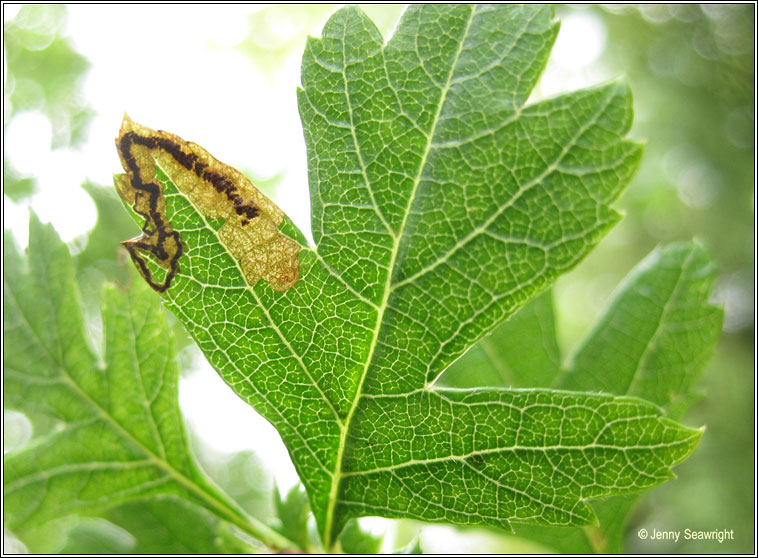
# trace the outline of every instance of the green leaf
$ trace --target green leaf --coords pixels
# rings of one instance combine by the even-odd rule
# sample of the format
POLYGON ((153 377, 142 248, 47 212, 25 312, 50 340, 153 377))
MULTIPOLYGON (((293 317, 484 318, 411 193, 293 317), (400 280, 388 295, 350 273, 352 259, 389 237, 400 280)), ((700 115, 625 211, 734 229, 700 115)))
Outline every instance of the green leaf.
POLYGON ((440 380, 440 385, 451 387, 467 388, 483 386, 497 386, 522 388, 551 387, 559 371, 560 359, 555 329, 551 291, 546 291, 527 304, 498 327, 488 336, 482 339, 446 370, 440 380))
POLYGON ((55 421, 57 425, 19 451, 5 456, 4 479, 5 520, 10 529, 21 530, 70 513, 91 514, 123 503, 158 495, 175 495, 196 503, 269 543, 288 547, 288 541, 244 514, 232 501, 215 489, 197 467, 187 447, 182 420, 177 407, 177 374, 172 336, 155 299, 140 280, 126 292, 110 286, 106 291, 103 312, 105 335, 104 365, 86 341, 72 258, 50 225, 43 225, 33 216, 30 225, 28 257, 23 259, 6 233, 4 269, 4 383, 5 405, 34 417, 42 416, 55 421))
POLYGON ((83 518, 78 520, 74 528, 68 532, 65 545, 58 553, 62 554, 134 554, 134 539, 130 534, 119 527, 101 518, 83 518))
POLYGON ((32 554, 188 554, 249 553, 261 549, 249 546, 235 534, 227 523, 185 500, 168 497, 130 502, 107 510, 102 517, 88 517, 68 516, 62 519, 48 522, 37 528, 25 530, 24 537, 32 554))
POLYGON ((281 533, 290 539, 298 543, 301 549, 309 549, 311 545, 308 529, 308 517, 310 513, 310 509, 306 492, 300 484, 291 488, 284 499, 281 498, 278 488, 274 487, 274 502, 280 525, 278 529, 281 533))
POLYGON ((350 555, 357 555, 376 554, 380 553, 384 535, 374 535, 362 529, 357 520, 350 520, 340 535, 340 545, 344 553, 350 555))
POLYGON ((32 195, 36 189, 35 179, 32 177, 25 177, 19 176, 17 172, 10 166, 4 157, 3 168, 3 194, 7 196, 13 201, 18 202, 32 195))
POLYGON ((120 527, 102 518, 82 517, 73 515, 47 522, 41 525, 24 529, 23 536, 24 541, 30 554, 123 554, 130 553, 135 546, 135 540, 133 536, 120 527))
POLYGON ((420 534, 418 535, 406 545, 400 548, 393 552, 393 554, 424 554, 421 544, 420 534))
POLYGON ((252 549, 233 534, 228 523, 222 522, 205 510, 186 501, 174 498, 158 498, 128 503, 109 511, 106 516, 110 522, 126 530, 134 536, 136 544, 130 553, 139 554, 189 554, 249 553, 252 549))
POLYGON ((691 389, 710 357, 721 330, 723 310, 707 302, 716 271, 703 246, 691 243, 677 243, 655 250, 629 274, 607 309, 574 357, 571 364, 558 380, 556 385, 564 389, 598 390, 613 394, 638 396, 666 408, 671 415, 680 416, 695 396, 691 389))
MULTIPOLYGON (((631 94, 621 80, 524 107, 559 30, 550 8, 541 6, 410 6, 386 45, 373 23, 358 8, 339 9, 326 24, 322 38, 308 40, 304 56, 299 104, 308 152, 315 248, 287 220, 280 230, 300 242, 299 279, 291 288, 275 291, 263 280, 249 286, 234 255, 244 246, 225 247, 219 232, 224 223, 207 203, 193 204, 188 195, 215 197, 210 179, 167 176, 160 167, 156 172, 165 201, 165 216, 184 247, 163 297, 227 383, 278 428, 307 491, 325 548, 330 549, 349 519, 367 515, 506 527, 512 522, 577 525, 595 521, 588 499, 643 490, 672 477, 670 468, 691 454, 702 433, 667 420, 659 408, 635 398, 543 390, 441 389, 433 384, 442 371, 472 345, 582 259, 619 217, 610 206, 635 171, 642 149, 624 138, 632 121, 631 94)), ((170 269, 146 254, 143 263, 152 275, 170 269)), ((148 233, 165 218, 153 208, 148 233)), ((118 187, 135 203, 122 178, 118 187)))

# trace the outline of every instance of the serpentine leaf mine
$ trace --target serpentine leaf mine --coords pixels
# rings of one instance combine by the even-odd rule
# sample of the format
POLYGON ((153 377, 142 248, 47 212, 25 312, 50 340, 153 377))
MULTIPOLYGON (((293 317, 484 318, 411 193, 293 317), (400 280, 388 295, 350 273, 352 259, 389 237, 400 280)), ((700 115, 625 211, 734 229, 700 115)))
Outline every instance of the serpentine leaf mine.
POLYGON ((236 260, 248 284, 253 285, 262 278, 276 291, 285 291, 295 284, 299 276, 298 243, 278 229, 284 221, 284 213, 255 187, 242 173, 216 159, 200 146, 164 131, 156 131, 136 123, 125 115, 116 144, 125 174, 117 178, 116 187, 120 196, 145 220, 141 236, 122 242, 147 283, 158 292, 166 292, 178 270, 183 247, 179 232, 173 229, 166 213, 166 200, 155 169, 160 168, 184 196, 207 218, 226 220, 218 231, 219 240, 236 260), (146 257, 166 271, 155 276, 156 268, 149 266, 146 257))

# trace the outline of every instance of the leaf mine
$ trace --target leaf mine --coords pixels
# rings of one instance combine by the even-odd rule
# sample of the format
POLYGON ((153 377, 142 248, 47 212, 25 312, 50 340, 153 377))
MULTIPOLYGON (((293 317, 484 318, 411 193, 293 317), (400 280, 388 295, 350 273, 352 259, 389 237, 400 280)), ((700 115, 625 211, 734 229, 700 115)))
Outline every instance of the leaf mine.
POLYGON ((136 123, 125 115, 116 144, 125 174, 116 180, 116 188, 123 199, 145 220, 142 235, 123 243, 145 280, 157 291, 166 292, 177 272, 183 249, 179 234, 173 229, 166 215, 166 202, 155 169, 160 168, 205 218, 226 220, 218 232, 220 241, 238 263, 247 283, 253 285, 262 278, 276 291, 286 291, 299 279, 299 244, 278 229, 284 220, 284 213, 254 186, 242 173, 216 159, 200 146, 165 131, 156 131, 136 123), (156 278, 146 260, 146 255, 162 269, 162 279, 156 278))

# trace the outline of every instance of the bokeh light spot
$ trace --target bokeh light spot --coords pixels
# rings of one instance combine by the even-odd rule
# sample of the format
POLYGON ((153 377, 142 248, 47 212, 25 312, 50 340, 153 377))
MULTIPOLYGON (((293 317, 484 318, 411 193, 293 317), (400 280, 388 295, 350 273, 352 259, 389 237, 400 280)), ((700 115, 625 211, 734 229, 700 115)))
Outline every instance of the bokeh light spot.
POLYGON ((607 33, 604 23, 595 15, 588 12, 578 12, 566 16, 562 19, 560 32, 553 50, 553 58, 556 63, 566 69, 579 69, 592 63, 601 55, 605 47, 607 33))
POLYGON ((13 117, 7 127, 5 134, 5 155, 9 164, 21 174, 32 174, 45 164, 50 152, 52 137, 52 129, 50 121, 42 112, 34 110, 18 113, 13 117))

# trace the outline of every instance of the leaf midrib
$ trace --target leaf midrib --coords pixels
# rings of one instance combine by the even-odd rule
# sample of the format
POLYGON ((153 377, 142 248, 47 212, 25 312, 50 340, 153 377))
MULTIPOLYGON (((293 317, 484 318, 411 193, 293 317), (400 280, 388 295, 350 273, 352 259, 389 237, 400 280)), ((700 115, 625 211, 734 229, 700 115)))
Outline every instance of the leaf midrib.
POLYGON ((679 267, 676 281, 670 292, 669 296, 661 309, 654 332, 650 336, 649 341, 645 344, 646 348, 638 359, 626 389, 623 393, 628 394, 632 393, 636 385, 641 379, 642 373, 645 369, 648 361, 658 348, 659 337, 663 332, 666 326, 666 319, 671 309, 671 306, 678 297, 679 291, 684 283, 685 274, 694 256, 693 252, 689 252, 685 259, 684 263, 679 267))
MULTIPOLYGON (((409 460, 401 463, 364 470, 341 473, 343 477, 356 476, 381 472, 389 472, 417 465, 426 465, 451 461, 459 461, 463 462, 472 457, 483 456, 502 453, 530 452, 544 452, 548 450, 563 450, 572 451, 577 450, 604 449, 618 451, 626 451, 636 449, 650 450, 688 444, 694 438, 698 437, 697 430, 688 438, 674 441, 643 445, 626 445, 594 443, 570 445, 564 444, 558 444, 539 446, 514 445, 508 447, 477 450, 461 455, 447 455, 433 458, 409 460)), ((555 471, 560 470, 556 466, 555 471)))
POLYGON ((150 401, 143 381, 142 372, 143 367, 137 353, 137 333, 132 313, 128 311, 128 319, 132 343, 129 344, 132 351, 132 362, 137 369, 133 371, 139 382, 140 389, 143 395, 142 400, 142 404, 148 417, 154 439, 160 451, 160 456, 161 460, 166 461, 166 453, 163 438, 157 425, 150 406, 150 401))
MULTIPOLYGON (((366 377, 372 361, 392 290, 392 283, 400 245, 421 180, 428 156, 432 148, 433 140, 455 71, 477 7, 472 8, 449 71, 446 82, 442 88, 440 97, 423 153, 398 233, 392 236, 393 242, 385 283, 382 301, 379 306, 373 335, 368 355, 349 411, 342 426, 327 508, 323 535, 324 545, 327 551, 331 550, 335 511, 338 503, 337 496, 342 477, 343 461, 347 438, 352 420, 362 395, 366 377)), ((343 79, 347 82, 347 76, 342 68, 343 79)), ((366 186, 370 189, 368 180, 366 186)))
MULTIPOLYGON (((446 82, 442 88, 442 92, 427 140, 426 147, 419 165, 400 228, 396 235, 392 234, 393 244, 382 301, 377 310, 377 319, 365 367, 359 380, 356 393, 341 431, 340 439, 328 504, 325 526, 325 545, 328 550, 330 544, 337 501, 337 495, 342 476, 342 467, 348 434, 354 413, 363 394, 363 386, 374 355, 385 313, 389 306, 389 298, 398 288, 439 265, 440 261, 435 261, 432 265, 397 283, 393 283, 394 274, 400 245, 421 180, 428 156, 434 146, 435 131, 440 119, 458 62, 476 10, 475 6, 471 12, 450 69, 446 82)), ((540 183, 548 174, 556 170, 568 151, 605 110, 613 97, 614 91, 610 90, 602 107, 589 122, 582 125, 552 164, 548 164, 546 169, 519 189, 519 193, 482 224, 477 227, 443 256, 442 261, 446 260, 472 237, 482 232, 497 218, 510 207, 533 186, 540 183)), ((521 111, 515 111, 514 120, 521 111)), ((422 389, 430 389, 428 384, 422 389)))

